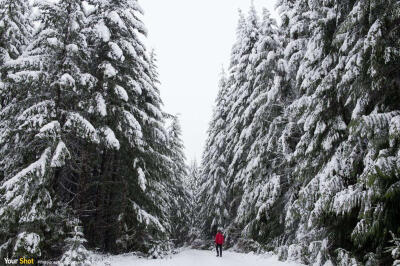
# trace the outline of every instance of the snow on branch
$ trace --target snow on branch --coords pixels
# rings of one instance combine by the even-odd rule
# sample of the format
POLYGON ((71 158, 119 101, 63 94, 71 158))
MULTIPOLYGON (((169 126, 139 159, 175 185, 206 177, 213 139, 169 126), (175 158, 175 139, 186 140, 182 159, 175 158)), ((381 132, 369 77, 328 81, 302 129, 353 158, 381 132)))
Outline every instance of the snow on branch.
POLYGON ((65 129, 75 131, 79 137, 90 140, 91 142, 95 143, 99 143, 99 138, 96 130, 92 124, 87 120, 77 113, 68 113, 68 117, 67 121, 64 126, 65 129))

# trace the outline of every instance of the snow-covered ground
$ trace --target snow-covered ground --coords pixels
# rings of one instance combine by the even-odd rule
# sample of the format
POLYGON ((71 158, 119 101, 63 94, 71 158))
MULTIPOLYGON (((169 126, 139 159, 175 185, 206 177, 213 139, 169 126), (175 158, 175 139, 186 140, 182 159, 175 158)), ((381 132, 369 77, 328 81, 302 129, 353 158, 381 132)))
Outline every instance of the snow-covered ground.
POLYGON ((263 256, 252 254, 242 254, 233 252, 225 251, 222 258, 216 256, 215 252, 211 251, 196 250, 190 249, 186 249, 176 255, 172 255, 163 259, 146 259, 125 255, 112 256, 96 262, 96 266, 175 266, 300 266, 301 264, 290 262, 281 262, 274 256, 263 255, 263 256))

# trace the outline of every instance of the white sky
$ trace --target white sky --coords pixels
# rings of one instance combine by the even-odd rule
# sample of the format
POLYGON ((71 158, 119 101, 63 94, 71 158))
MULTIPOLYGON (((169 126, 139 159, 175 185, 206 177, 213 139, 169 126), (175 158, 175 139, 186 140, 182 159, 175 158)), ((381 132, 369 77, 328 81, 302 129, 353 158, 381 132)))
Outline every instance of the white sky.
MULTIPOLYGON (((234 42, 239 10, 240 7, 246 15, 252 0, 138 0, 145 12, 144 21, 148 30, 147 45, 148 49, 154 48, 157 55, 161 86, 161 96, 164 102, 164 110, 172 114, 179 114, 183 132, 183 139, 186 149, 186 156, 189 161, 196 157, 200 163, 209 123, 218 89, 218 82, 222 64, 227 68, 229 60, 231 48, 234 42)), ((262 7, 267 7, 276 18, 277 15, 274 9, 276 0, 254 0, 255 5, 261 14, 262 7)))

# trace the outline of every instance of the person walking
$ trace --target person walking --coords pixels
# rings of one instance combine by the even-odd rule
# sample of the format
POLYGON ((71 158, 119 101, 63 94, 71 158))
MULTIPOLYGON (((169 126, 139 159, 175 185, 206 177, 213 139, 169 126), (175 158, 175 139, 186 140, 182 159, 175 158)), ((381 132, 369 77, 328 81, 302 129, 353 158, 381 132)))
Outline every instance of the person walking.
POLYGON ((215 237, 215 241, 217 253, 217 257, 222 257, 222 246, 224 243, 224 237, 222 233, 222 230, 220 229, 219 228, 215 237))

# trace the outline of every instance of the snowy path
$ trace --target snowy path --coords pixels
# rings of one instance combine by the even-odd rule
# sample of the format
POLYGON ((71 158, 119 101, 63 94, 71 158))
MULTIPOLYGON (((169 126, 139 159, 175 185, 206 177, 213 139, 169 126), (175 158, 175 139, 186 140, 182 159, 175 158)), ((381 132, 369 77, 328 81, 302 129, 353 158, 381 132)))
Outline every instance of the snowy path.
MULTIPOLYGON (((110 257, 106 260, 111 263, 111 266, 184 266, 298 266, 302 264, 290 262, 279 262, 276 257, 265 257, 252 254, 242 254, 231 252, 224 252, 222 259, 215 256, 214 252, 198 250, 187 249, 176 255, 163 259, 158 260, 140 259, 123 255, 110 257)), ((104 265, 103 263, 98 266, 104 265)))

